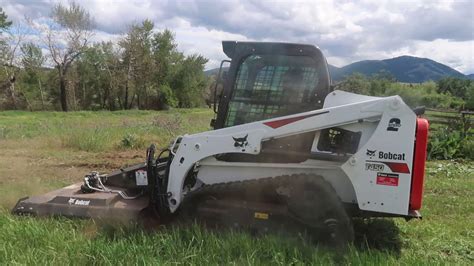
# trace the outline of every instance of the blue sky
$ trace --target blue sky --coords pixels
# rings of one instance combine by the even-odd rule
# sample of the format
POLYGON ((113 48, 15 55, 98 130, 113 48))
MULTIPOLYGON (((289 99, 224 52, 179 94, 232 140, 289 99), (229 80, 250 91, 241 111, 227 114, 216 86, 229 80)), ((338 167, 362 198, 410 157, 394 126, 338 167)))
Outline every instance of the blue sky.
MULTIPOLYGON (((469 0, 391 1, 379 0, 275 1, 243 0, 199 1, 115 0, 84 0, 78 2, 89 11, 96 21, 95 41, 118 39, 130 23, 139 22, 147 18, 153 20, 158 30, 168 28, 175 31, 179 49, 187 53, 200 53, 210 59, 207 68, 217 67, 219 61, 225 57, 221 50, 221 40, 242 40, 299 42, 315 44, 322 48, 331 64, 342 66, 355 61, 367 59, 384 59, 404 55, 410 55, 430 58, 450 66, 466 74, 474 73, 474 1, 469 0)), ((39 22, 49 15, 51 6, 59 1, 41 0, 3 0, 0 4, 12 20, 19 21, 27 16, 39 22)))

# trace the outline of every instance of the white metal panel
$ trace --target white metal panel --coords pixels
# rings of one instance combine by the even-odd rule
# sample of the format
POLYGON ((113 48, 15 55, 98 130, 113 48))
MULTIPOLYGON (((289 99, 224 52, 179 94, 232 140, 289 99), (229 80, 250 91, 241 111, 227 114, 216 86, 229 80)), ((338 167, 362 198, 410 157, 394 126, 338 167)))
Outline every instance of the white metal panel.
POLYGON ((379 212, 407 215, 408 209, 412 167, 416 122, 416 115, 402 101, 398 96, 386 102, 387 106, 387 112, 385 112, 377 128, 367 143, 350 159, 341 167, 352 181, 355 189, 360 209, 379 212), (366 169, 366 164, 374 161, 379 162, 386 169, 381 173, 389 173, 398 175, 398 185, 385 185, 377 183, 379 171, 375 171, 366 169), (407 165, 409 173, 396 173, 390 170, 386 163, 398 163, 407 165), (387 130, 389 123, 392 118, 396 118, 401 120, 401 124, 397 131, 391 131, 387 130), (381 152, 386 155, 388 153, 405 155, 403 159, 395 159, 379 158, 381 152), (369 150, 375 152, 371 157, 369 150))
POLYGON ((376 97, 357 94, 343 91, 336 90, 326 96, 323 107, 324 108, 336 107, 355 103, 359 102, 374 101, 372 100, 384 99, 381 97, 376 97))
MULTIPOLYGON (((405 153, 404 162, 408 164, 411 172, 416 115, 403 102, 400 97, 396 96, 381 98, 364 96, 336 91, 327 96, 325 103, 328 108, 277 118, 191 135, 183 136, 170 167, 168 190, 171 195, 169 202, 171 211, 175 212, 183 197, 183 183, 188 172, 195 163, 214 155, 224 153, 236 153, 259 154, 262 141, 273 138, 279 138, 291 135, 315 131, 327 128, 357 123, 361 120, 380 121, 377 128, 368 141, 351 159, 343 165, 343 169, 353 184, 360 208, 365 210, 402 214, 408 213, 408 203, 410 187, 410 174, 399 174, 399 184, 395 187, 375 184, 376 172, 365 170, 365 164, 368 159, 365 154, 367 149, 396 153, 405 153), (403 121, 397 132, 393 131, 387 132, 387 126, 391 118, 397 118, 403 121), (290 123, 284 126, 273 128, 264 123, 279 121, 283 119, 295 119, 290 123), (245 144, 237 145, 235 138, 245 139, 245 144)), ((226 176, 234 176, 235 168, 226 171, 226 176)))

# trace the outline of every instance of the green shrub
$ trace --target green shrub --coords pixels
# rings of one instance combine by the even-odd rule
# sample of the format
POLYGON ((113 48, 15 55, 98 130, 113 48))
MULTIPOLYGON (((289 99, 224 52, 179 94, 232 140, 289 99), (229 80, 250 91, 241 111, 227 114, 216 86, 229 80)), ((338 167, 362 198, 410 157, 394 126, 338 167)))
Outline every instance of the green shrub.
POLYGON ((416 85, 411 84, 391 83, 389 88, 385 92, 383 95, 377 95, 380 96, 384 96, 399 95, 404 101, 408 105, 412 107, 421 106, 425 106, 430 108, 447 109, 459 109, 465 102, 461 99, 453 96, 448 93, 446 94, 441 94, 437 92, 437 88, 435 82, 427 82, 422 84, 416 85))
POLYGON ((176 107, 178 103, 178 101, 173 91, 169 85, 166 84, 161 86, 159 91, 160 95, 159 99, 160 97, 161 108, 166 110, 170 108, 171 107, 176 107))
POLYGON ((145 145, 145 141, 140 137, 135 134, 129 133, 127 133, 122 139, 120 143, 120 145, 122 148, 129 149, 136 149, 143 148, 145 145))
POLYGON ((470 136, 471 137, 467 137, 461 141, 460 146, 460 154, 463 158, 467 159, 474 160, 474 137, 470 136))
POLYGON ((462 141, 461 135, 459 131, 451 131, 446 128, 443 130, 439 130, 429 136, 428 147, 428 159, 451 159, 456 158, 461 155, 461 139, 462 141))

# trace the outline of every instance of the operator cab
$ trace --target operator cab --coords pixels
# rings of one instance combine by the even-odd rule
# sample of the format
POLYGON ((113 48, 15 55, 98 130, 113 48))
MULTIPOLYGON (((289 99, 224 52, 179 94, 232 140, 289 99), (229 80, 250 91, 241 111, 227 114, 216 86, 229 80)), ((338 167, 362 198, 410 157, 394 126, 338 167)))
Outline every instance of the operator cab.
POLYGON ((214 99, 218 99, 217 118, 213 124, 215 129, 233 126, 266 119, 298 113, 322 108, 323 102, 330 89, 330 79, 326 60, 322 53, 317 47, 310 45, 283 43, 274 43, 223 41, 223 51, 232 61, 224 60, 219 73, 223 73, 222 68, 224 62, 231 62, 227 74, 219 76, 216 84, 223 83, 222 93, 214 99))
MULTIPOLYGON (((223 41, 223 51, 231 60, 222 61, 214 91, 214 107, 217 117, 210 123, 216 129, 229 127, 257 121, 319 109, 323 107, 324 100, 330 90, 330 79, 326 60, 319 48, 312 45, 308 45, 284 43, 274 43, 223 41), (224 73, 223 68, 224 63, 231 63, 228 71, 224 73), (218 84, 222 84, 221 95, 217 95, 218 84)), ((234 161, 285 162, 300 162, 308 159, 311 153, 311 148, 315 135, 314 131, 266 141, 262 143, 262 150, 259 155, 235 154, 228 154, 219 156, 219 160, 234 161)))

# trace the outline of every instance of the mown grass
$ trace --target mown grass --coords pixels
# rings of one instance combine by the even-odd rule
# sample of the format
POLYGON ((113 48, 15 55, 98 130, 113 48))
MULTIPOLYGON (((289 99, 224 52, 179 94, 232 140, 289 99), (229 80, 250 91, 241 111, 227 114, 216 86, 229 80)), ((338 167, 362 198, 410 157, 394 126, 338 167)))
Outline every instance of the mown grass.
POLYGON ((124 227, 114 227, 85 220, 58 218, 13 217, 8 211, 12 204, 10 197, 26 194, 37 193, 41 186, 59 187, 72 181, 57 175, 68 174, 70 170, 79 175, 88 168, 73 169, 69 165, 105 163, 130 153, 132 160, 143 160, 132 156, 140 151, 139 147, 127 147, 121 141, 130 134, 147 144, 153 142, 166 145, 175 135, 206 130, 212 113, 207 110, 197 109, 165 112, 144 112, 140 111, 120 112, 37 113, 15 112, 0 113, 0 127, 3 131, 0 141, 0 157, 9 163, 0 164, 0 237, 0 264, 58 265, 71 264, 76 265, 95 264, 99 265, 162 264, 236 264, 267 265, 310 264, 329 265, 342 264, 365 265, 431 265, 448 264, 465 265, 474 264, 474 166, 472 161, 437 161, 428 163, 422 220, 384 219, 356 220, 356 242, 345 255, 327 250, 296 236, 288 238, 274 234, 255 237, 246 232, 224 231, 209 231, 196 225, 182 228, 161 228, 155 231, 148 231, 136 226, 124 227), (40 179, 33 179, 34 175, 40 175, 40 179), (28 169, 34 169, 35 173, 31 174, 28 169), (14 164, 23 160, 25 164, 14 164), (67 166, 64 170, 61 163, 67 166))

